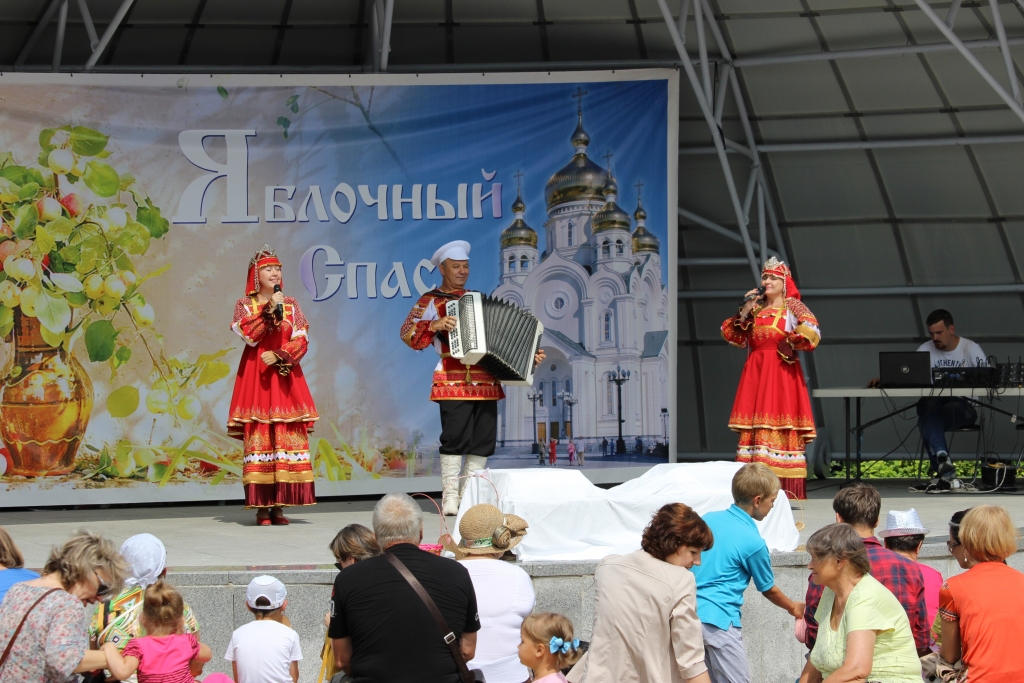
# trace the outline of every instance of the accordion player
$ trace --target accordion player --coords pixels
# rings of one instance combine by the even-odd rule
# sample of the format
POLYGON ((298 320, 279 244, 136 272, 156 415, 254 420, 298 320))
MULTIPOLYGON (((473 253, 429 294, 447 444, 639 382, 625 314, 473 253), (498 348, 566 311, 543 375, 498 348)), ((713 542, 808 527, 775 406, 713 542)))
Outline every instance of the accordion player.
POLYGON ((504 384, 516 386, 532 386, 536 354, 540 348, 543 326, 537 318, 527 311, 511 303, 477 292, 468 292, 459 298, 446 303, 446 314, 457 319, 457 325, 448 335, 451 355, 466 365, 479 365, 504 384))

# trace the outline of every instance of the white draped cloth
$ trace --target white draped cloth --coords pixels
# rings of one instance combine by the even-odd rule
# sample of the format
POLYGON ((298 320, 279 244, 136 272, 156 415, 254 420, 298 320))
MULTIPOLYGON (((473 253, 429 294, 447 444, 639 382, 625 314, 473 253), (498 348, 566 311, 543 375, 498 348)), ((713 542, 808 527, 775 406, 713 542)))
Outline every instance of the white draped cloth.
MULTIPOLYGON (((607 490, 595 486, 577 469, 539 468, 533 469, 481 470, 468 480, 457 522, 468 508, 478 503, 492 503, 505 512, 523 517, 530 525, 526 536, 512 551, 520 561, 599 560, 610 554, 627 554, 639 549, 642 533, 656 511, 665 504, 679 502, 686 504, 702 515, 712 511, 727 509, 732 503, 731 480, 742 464, 733 462, 663 464, 655 466, 642 476, 607 490)), ((791 551, 797 549, 799 535, 786 494, 780 491, 774 507, 767 517, 756 525, 771 551, 791 551)))

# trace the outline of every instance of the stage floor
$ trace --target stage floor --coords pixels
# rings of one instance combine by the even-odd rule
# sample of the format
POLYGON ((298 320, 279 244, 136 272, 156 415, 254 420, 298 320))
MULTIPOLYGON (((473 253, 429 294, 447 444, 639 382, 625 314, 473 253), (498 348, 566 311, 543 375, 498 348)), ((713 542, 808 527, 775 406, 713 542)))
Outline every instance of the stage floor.
MULTIPOLYGON (((374 500, 325 501, 308 508, 293 508, 288 512, 293 524, 287 527, 255 527, 254 512, 233 504, 180 505, 73 509, 48 509, 0 511, 0 523, 11 535, 26 557, 26 567, 41 568, 51 547, 66 538, 74 529, 85 528, 106 535, 118 544, 135 533, 148 532, 158 536, 168 548, 168 565, 176 569, 255 568, 309 568, 332 565, 334 559, 327 547, 338 530, 349 523, 360 523, 370 527, 374 500)), ((932 536, 946 538, 948 518, 954 511, 984 503, 1001 505, 1009 509, 1017 526, 1024 526, 1024 496, 987 494, 926 495, 907 492, 908 481, 872 481, 883 492, 882 523, 888 510, 916 508, 932 536)), ((815 530, 834 521, 831 501, 842 480, 808 481, 810 500, 792 502, 794 519, 806 525, 800 536, 802 544, 815 530)), ((437 542, 440 517, 430 501, 421 500, 425 515, 424 532, 425 542, 437 542)))

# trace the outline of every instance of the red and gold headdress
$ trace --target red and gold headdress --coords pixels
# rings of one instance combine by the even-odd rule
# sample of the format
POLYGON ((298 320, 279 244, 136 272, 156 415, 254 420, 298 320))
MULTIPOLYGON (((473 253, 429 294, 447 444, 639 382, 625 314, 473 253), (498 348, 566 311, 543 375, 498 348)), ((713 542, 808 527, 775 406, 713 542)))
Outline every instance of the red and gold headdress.
POLYGON ((773 255, 764 265, 762 271, 762 276, 769 275, 782 279, 784 282, 784 287, 783 294, 785 298, 794 298, 800 300, 801 295, 793 279, 790 268, 783 262, 773 255))
MULTIPOLYGON (((260 289, 258 272, 260 268, 270 265, 282 265, 275 252, 266 243, 262 248, 258 249, 249 263, 246 288, 246 295, 251 296, 257 293, 260 289)), ((281 286, 283 291, 283 277, 282 279, 281 286)))

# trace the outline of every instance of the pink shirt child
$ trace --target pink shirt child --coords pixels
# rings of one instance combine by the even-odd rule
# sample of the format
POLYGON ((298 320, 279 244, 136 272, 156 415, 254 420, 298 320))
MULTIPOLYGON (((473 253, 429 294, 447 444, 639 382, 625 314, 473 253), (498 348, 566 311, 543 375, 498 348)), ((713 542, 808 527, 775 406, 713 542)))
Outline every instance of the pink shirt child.
POLYGON ((129 641, 123 652, 124 657, 136 657, 139 662, 137 674, 138 683, 194 683, 190 670, 190 662, 199 655, 200 645, 194 633, 162 636, 150 636, 136 637, 129 641))
POLYGON ((567 683, 566 677, 560 672, 555 672, 534 680, 533 683, 567 683))

